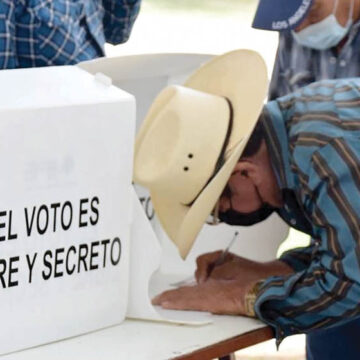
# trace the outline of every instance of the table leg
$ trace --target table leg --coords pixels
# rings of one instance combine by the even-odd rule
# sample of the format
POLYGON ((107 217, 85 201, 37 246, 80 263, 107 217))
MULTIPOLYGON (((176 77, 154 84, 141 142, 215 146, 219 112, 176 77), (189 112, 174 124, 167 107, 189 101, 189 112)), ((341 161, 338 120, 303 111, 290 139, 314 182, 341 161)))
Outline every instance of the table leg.
POLYGON ((235 355, 236 354, 232 353, 223 357, 219 358, 219 360, 236 360, 235 355))

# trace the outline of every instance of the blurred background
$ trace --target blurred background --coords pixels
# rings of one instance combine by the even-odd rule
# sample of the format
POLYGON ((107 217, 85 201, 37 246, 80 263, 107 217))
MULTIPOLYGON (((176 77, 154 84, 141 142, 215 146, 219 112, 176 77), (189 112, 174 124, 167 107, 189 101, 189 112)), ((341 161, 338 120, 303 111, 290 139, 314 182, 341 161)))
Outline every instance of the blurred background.
MULTIPOLYGON (((112 57, 117 56, 148 53, 188 53, 219 54, 239 48, 253 49, 259 52, 265 60, 270 76, 273 67, 278 41, 278 32, 254 30, 251 26, 257 4, 257 0, 143 0, 140 14, 134 26, 132 34, 128 42, 118 46, 106 45, 107 56, 112 57)), ((243 350, 236 353, 236 359, 241 360, 257 360, 274 359, 305 360, 305 338, 302 334, 285 339, 281 346, 280 351, 276 351, 275 341, 273 340, 243 350)), ((280 248, 279 253, 291 247, 304 246, 308 242, 308 238, 299 232, 291 231, 288 239, 280 248)))
POLYGON ((270 71, 273 65, 277 44, 277 33, 256 30, 251 28, 252 19, 257 5, 257 0, 143 0, 141 11, 129 41, 123 45, 117 46, 107 45, 107 56, 116 56, 130 54, 166 52, 187 52, 218 54, 238 48, 247 48, 257 50, 265 59, 270 71))

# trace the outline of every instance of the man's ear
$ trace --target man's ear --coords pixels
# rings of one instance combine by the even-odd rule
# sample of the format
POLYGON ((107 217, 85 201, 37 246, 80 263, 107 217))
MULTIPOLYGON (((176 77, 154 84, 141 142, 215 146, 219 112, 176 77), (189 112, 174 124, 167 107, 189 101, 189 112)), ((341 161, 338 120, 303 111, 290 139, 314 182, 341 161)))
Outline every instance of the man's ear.
POLYGON ((259 185, 261 181, 261 175, 259 170, 260 170, 258 165, 248 160, 244 159, 245 160, 240 160, 236 165, 233 172, 238 172, 242 175, 241 176, 246 178, 250 180, 255 184, 253 185, 259 185))

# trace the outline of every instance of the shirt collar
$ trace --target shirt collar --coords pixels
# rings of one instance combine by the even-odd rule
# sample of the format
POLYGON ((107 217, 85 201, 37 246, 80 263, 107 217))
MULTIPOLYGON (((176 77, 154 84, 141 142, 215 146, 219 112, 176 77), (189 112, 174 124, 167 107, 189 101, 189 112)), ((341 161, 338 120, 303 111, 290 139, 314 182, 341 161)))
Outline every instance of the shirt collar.
POLYGON ((294 174, 291 170, 288 136, 286 130, 285 122, 277 101, 271 101, 264 107, 262 120, 265 132, 265 138, 270 156, 271 161, 279 186, 281 190, 288 189, 294 190, 295 186, 294 174))

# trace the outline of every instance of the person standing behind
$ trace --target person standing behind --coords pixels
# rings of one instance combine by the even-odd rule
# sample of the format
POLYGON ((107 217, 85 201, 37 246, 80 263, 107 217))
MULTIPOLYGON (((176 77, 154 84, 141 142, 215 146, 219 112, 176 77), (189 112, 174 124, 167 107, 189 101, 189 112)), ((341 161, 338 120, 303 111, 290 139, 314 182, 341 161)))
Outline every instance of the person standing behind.
MULTIPOLYGON (((320 80, 356 77, 360 77, 360 0, 260 0, 253 22, 253 27, 266 30, 279 31, 279 43, 269 93, 269 99, 273 100, 293 92, 309 84, 320 80)), ((307 360, 323 360, 343 358, 350 360, 360 358, 360 348, 358 337, 360 330, 360 319, 350 321, 346 324, 325 330, 321 330, 308 334, 306 340, 307 360)))
POLYGON ((140 0, 55 0, 51 1, 43 0, 2 0, 0 4, 0 69, 6 69, 75 64, 82 61, 104 56, 104 43, 118 44, 126 42, 130 35, 132 27, 140 8, 140 0))
POLYGON ((360 76, 360 0, 260 0, 253 23, 254 28, 277 31, 279 32, 279 45, 276 57, 269 93, 270 100, 283 96, 313 82, 325 79, 347 78, 360 76))

